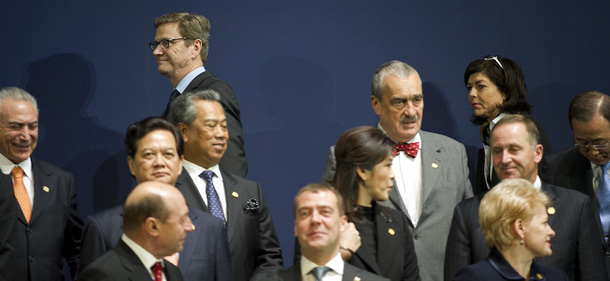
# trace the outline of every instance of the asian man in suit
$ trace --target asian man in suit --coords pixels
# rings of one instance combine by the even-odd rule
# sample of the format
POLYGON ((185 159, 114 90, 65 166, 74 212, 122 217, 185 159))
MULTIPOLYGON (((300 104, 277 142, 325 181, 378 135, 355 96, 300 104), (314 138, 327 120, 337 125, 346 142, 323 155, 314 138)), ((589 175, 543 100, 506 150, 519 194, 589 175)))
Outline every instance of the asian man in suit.
MULTIPOLYGON (((462 144, 446 136, 420 130, 423 116, 424 98, 420 76, 412 66, 400 61, 392 61, 382 64, 373 75, 371 101, 373 109, 379 117, 379 128, 398 144, 392 166, 395 177, 395 186, 391 189, 389 201, 379 203, 403 211, 409 219, 409 228, 413 236, 419 268, 420 276, 423 281, 437 281, 442 279, 445 249, 454 207, 465 198, 472 197, 472 189, 469 179, 469 173, 465 148, 462 144)), ((331 147, 323 180, 331 183, 335 172, 334 147, 331 147)))
POLYGON ((64 280, 63 261, 65 259, 71 271, 71 276, 74 277, 76 273, 82 227, 82 221, 77 211, 77 200, 73 177, 70 173, 50 164, 31 157, 37 144, 39 120, 37 103, 34 97, 21 88, 9 87, 0 90, 0 168, 3 174, 13 176, 14 195, 11 199, 17 201, 15 229, 16 233, 15 242, 16 255, 12 281, 64 280))
POLYGON ((318 184, 314 183, 301 188, 294 199, 294 234, 298 241, 302 254, 301 259, 292 267, 264 279, 268 281, 295 281, 308 280, 325 281, 329 280, 358 281, 375 280, 382 281, 387 279, 369 272, 343 261, 339 249, 340 234, 347 225, 347 218, 344 210, 342 198, 334 188, 326 184, 318 184))
POLYGON ((172 185, 156 181, 150 181, 142 183, 135 187, 126 200, 123 210, 123 233, 120 240, 115 247, 106 253, 85 269, 78 278, 82 281, 123 280, 132 280, 179 281, 183 280, 180 270, 174 265, 162 258, 181 251, 184 246, 187 233, 195 229, 188 215, 189 211, 182 194, 172 185))
MULTIPOLYGON (((531 119, 522 115, 510 114, 503 117, 492 129, 490 143, 494 168, 500 179, 522 178, 530 181, 534 187, 543 191, 550 197, 552 206, 547 209, 549 217, 548 223, 556 233, 551 242, 553 253, 550 257, 536 259, 539 264, 563 270, 570 280, 608 280, 600 246, 599 230, 590 198, 578 192, 548 184, 541 181, 538 175, 538 163, 542 160, 543 151, 537 127, 531 119)), ((445 280, 450 280, 462 267, 486 259, 490 251, 485 242, 479 223, 479 204, 485 193, 480 193, 456 206, 447 246, 445 269, 445 280)))
MULTIPOLYGON (((184 148, 182 139, 176 127, 164 119, 153 117, 131 124, 128 128, 125 139, 125 145, 128 156, 127 160, 132 174, 139 183, 150 181, 156 181, 174 185, 178 176, 182 171, 182 164, 184 148)), ((231 281, 231 270, 230 257, 226 235, 226 231, 221 221, 207 213, 194 208, 189 208, 189 217, 195 227, 194 231, 187 236, 184 249, 178 254, 167 257, 173 264, 177 263, 186 281, 193 280, 231 281)), ((117 244, 121 239, 124 214, 123 206, 118 206, 98 212, 87 218, 83 232, 82 249, 79 271, 81 271, 117 244)))
POLYGON ((610 219, 607 215, 607 211, 603 212, 600 207, 603 203, 607 210, 610 197, 608 190, 610 180, 608 170, 610 158, 610 96, 596 91, 587 91, 576 96, 571 102, 569 109, 569 120, 573 133, 575 147, 567 150, 550 155, 548 159, 550 170, 554 176, 550 180, 559 186, 582 192, 590 197, 596 212, 596 218, 599 214, 601 230, 599 240, 603 249, 603 258, 605 262, 609 280, 610 280, 610 243, 604 238, 609 236, 610 228, 610 219), (606 183, 602 189, 600 183, 606 183))
POLYGON ((208 57, 210 22, 205 16, 184 12, 176 12, 160 16, 154 20, 156 31, 154 41, 149 44, 158 65, 157 71, 168 78, 174 88, 162 117, 167 118, 174 100, 179 95, 199 90, 212 89, 218 92, 221 97, 220 102, 225 112, 227 119, 227 127, 230 134, 227 150, 220 164, 224 169, 241 177, 245 177, 247 173, 247 161, 244 148, 244 143, 239 104, 236 96, 231 87, 225 82, 216 78, 212 72, 204 67, 208 57))
POLYGON ((184 195, 190 208, 198 208, 210 213, 224 221, 226 225, 233 269, 233 281, 259 280, 263 277, 274 273, 281 269, 283 263, 281 251, 271 215, 261 188, 259 184, 226 171, 219 164, 227 148, 228 134, 226 117, 220 102, 221 96, 214 90, 203 90, 179 96, 174 102, 169 118, 172 123, 178 127, 185 143, 185 151, 184 170, 177 181, 176 186, 184 195))

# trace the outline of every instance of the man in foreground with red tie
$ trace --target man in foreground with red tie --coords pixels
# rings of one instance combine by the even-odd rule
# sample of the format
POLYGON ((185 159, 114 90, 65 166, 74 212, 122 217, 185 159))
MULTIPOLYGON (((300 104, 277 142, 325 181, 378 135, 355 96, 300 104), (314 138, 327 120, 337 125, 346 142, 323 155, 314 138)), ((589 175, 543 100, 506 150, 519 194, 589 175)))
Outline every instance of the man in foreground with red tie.
MULTIPOLYGON (((379 117, 379 128, 397 143, 395 156, 392 163, 395 179, 395 184, 388 201, 379 203, 403 211, 409 219, 409 226, 414 239, 414 243, 420 270, 420 276, 423 281, 442 280, 445 250, 446 243, 454 207, 464 199, 472 197, 472 188, 470 182, 465 148, 462 144, 446 136, 421 130, 424 103, 421 79, 416 70, 408 64, 398 61, 392 61, 382 64, 373 74, 371 102, 373 109, 379 117)), ((335 169, 334 148, 331 148, 323 180, 332 183, 335 169)))
POLYGON ((12 176, 14 196, 16 203, 16 237, 14 245, 16 250, 12 281, 64 280, 63 264, 62 257, 66 260, 74 278, 78 260, 82 223, 77 211, 77 200, 73 177, 70 173, 48 163, 30 157, 37 145, 38 131, 38 111, 36 99, 24 90, 16 87, 0 88, 0 168, 3 174, 12 176))
POLYGON ((149 280, 160 281, 168 281, 183 280, 179 269, 164 258, 182 250, 187 233, 195 229, 188 215, 189 211, 183 196, 174 186, 160 182, 150 181, 139 184, 128 197, 125 204, 123 214, 123 234, 120 241, 116 246, 93 263, 79 276, 79 280, 85 281, 98 280, 149 280))

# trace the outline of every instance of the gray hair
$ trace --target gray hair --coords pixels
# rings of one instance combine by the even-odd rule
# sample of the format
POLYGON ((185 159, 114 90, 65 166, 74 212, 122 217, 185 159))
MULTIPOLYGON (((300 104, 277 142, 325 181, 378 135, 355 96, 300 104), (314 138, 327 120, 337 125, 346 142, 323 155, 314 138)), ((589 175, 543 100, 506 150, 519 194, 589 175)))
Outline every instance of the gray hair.
POLYGON ((8 87, 0 89, 0 105, 4 99, 7 98, 11 98, 20 101, 26 101, 31 103, 35 109, 38 114, 37 100, 36 102, 36 100, 33 96, 23 89, 16 87, 8 87))
POLYGON ((220 94, 216 91, 211 89, 207 89, 180 95, 175 99, 172 107, 170 112, 168 116, 168 121, 177 126, 180 122, 190 126, 196 118, 198 113, 195 107, 195 102, 201 100, 206 101, 210 101, 220 103, 220 94))
POLYGON ((416 70, 411 66, 403 62, 397 60, 393 60, 382 64, 383 65, 379 66, 373 75, 372 84, 372 94, 380 100, 382 99, 382 91, 385 84, 385 80, 389 75, 393 75, 397 76, 401 78, 407 78, 414 74, 418 74, 416 70))

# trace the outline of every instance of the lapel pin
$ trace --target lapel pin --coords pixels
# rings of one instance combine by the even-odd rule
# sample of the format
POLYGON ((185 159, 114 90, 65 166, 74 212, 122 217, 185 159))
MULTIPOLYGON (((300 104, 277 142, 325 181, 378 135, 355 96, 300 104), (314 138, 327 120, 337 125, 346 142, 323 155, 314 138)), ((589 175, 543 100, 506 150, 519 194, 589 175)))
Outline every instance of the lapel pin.
POLYGON ((49 192, 49 187, 45 186, 43 188, 44 193, 45 192, 49 192))
POLYGON ((393 236, 394 234, 395 236, 395 230, 391 228, 389 228, 388 231, 389 234, 393 236))
POLYGON ((551 215, 553 215, 557 212, 556 211, 554 207, 550 207, 547 209, 547 213, 551 215))
POLYGON ((239 196, 240 195, 236 192, 234 191, 233 190, 232 195, 234 198, 238 198, 239 196))
POLYGON ((437 169, 438 168, 438 164, 433 162, 431 165, 432 168, 437 169))
POLYGON ((544 279, 543 278, 543 276, 539 273, 537 273, 536 277, 540 280, 544 279))

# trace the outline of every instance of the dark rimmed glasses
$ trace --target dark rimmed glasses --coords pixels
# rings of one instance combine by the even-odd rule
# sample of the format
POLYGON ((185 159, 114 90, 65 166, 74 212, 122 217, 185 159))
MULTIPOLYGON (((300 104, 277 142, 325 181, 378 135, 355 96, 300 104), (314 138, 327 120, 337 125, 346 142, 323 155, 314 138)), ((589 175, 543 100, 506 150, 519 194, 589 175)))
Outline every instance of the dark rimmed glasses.
POLYGON ((159 46, 164 50, 168 49, 170 47, 170 43, 174 41, 181 40, 188 40, 193 38, 183 37, 182 38, 166 39, 159 41, 153 41, 149 43, 149 47, 151 48, 151 51, 153 51, 159 46))
POLYGON ((591 150, 589 149, 593 149, 596 151, 602 151, 607 149, 610 145, 610 141, 607 141, 607 142, 599 144, 586 145, 575 143, 577 144, 574 144, 575 147, 584 152, 591 150))
POLYGON ((499 62, 498 56, 492 56, 491 55, 484 57, 483 60, 488 61, 494 60, 500 67, 503 71, 503 66, 500 61, 499 62))

